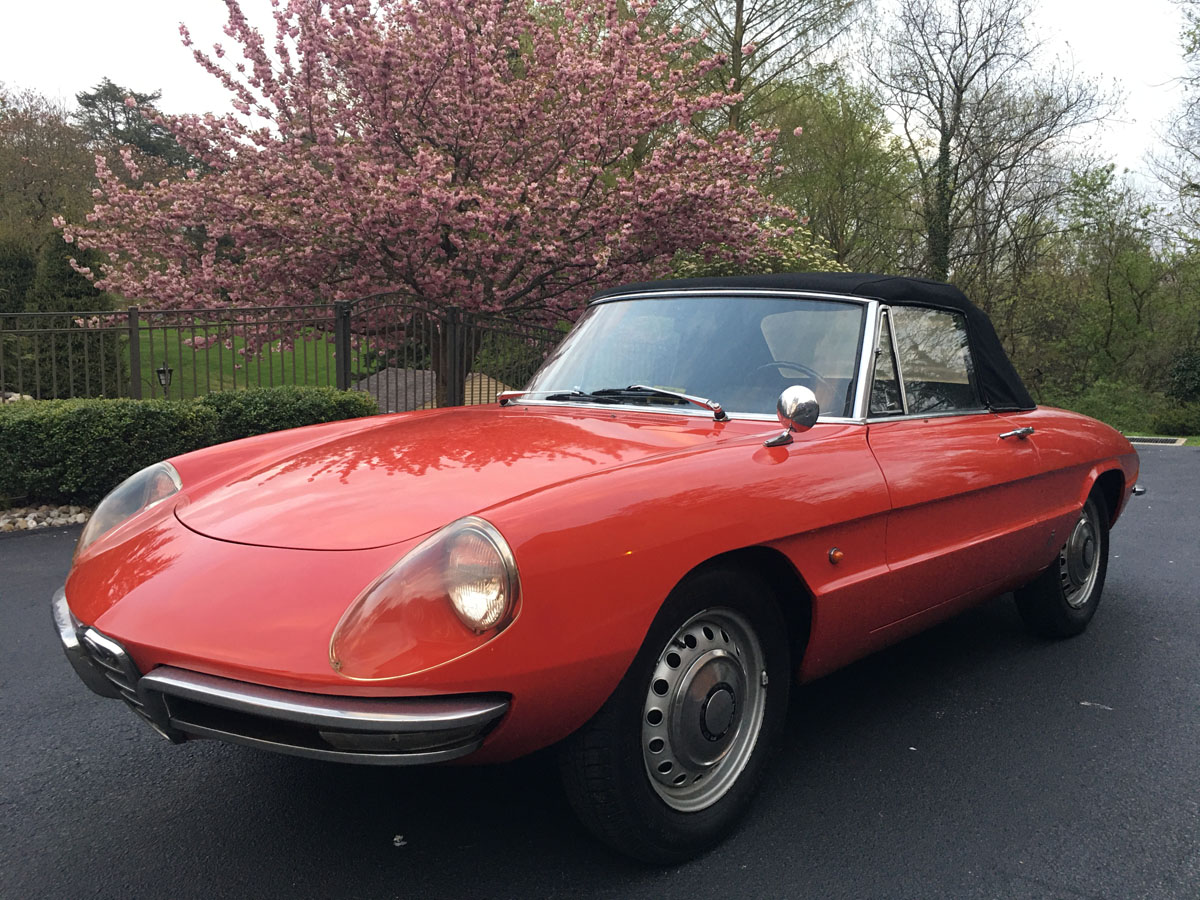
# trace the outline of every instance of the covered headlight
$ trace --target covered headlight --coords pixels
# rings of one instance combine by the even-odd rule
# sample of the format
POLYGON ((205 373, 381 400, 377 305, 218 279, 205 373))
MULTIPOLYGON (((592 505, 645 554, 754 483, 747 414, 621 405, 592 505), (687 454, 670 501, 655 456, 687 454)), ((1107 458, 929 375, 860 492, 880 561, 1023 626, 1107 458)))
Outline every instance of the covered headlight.
POLYGON ((154 506, 181 490, 181 480, 173 466, 166 462, 160 462, 143 469, 126 479, 108 494, 96 508, 83 530, 76 548, 76 554, 81 552, 94 541, 139 513, 154 506))
POLYGON ((330 645, 331 666, 345 677, 361 680, 383 679, 414 672, 451 660, 491 639, 508 625, 515 616, 519 595, 519 580, 514 558, 506 541, 496 528, 479 517, 468 517, 452 523, 418 545, 363 591, 345 612, 334 631, 330 645))

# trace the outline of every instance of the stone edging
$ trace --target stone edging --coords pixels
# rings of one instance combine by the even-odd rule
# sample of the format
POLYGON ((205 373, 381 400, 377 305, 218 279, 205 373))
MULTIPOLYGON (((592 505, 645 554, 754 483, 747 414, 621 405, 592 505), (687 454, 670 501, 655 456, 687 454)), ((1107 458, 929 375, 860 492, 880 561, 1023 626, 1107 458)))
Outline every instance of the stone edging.
POLYGON ((85 523, 92 513, 90 509, 76 505, 64 506, 40 505, 41 506, 22 507, 0 510, 0 533, 27 531, 85 523))

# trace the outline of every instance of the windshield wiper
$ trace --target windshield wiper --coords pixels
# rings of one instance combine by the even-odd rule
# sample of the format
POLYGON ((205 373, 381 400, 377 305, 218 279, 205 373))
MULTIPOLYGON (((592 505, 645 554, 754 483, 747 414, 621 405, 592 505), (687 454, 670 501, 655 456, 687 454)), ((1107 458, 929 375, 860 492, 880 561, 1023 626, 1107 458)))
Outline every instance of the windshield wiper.
POLYGON ((666 389, 637 384, 622 388, 606 388, 588 392, 576 388, 566 389, 530 391, 505 391, 497 395, 498 402, 503 406, 514 400, 533 395, 545 401, 575 401, 614 404, 618 404, 631 398, 644 399, 652 397, 667 398, 696 405, 711 411, 716 421, 726 421, 728 417, 719 402, 666 389))
POLYGON ((577 388, 564 389, 529 391, 504 391, 497 395, 498 402, 503 406, 514 400, 529 396, 535 396, 546 401, 566 401, 577 400, 585 402, 591 402, 612 404, 621 402, 618 399, 583 391, 577 388))
POLYGON ((669 398, 697 405, 712 412, 716 421, 723 421, 729 419, 719 402, 671 390, 644 385, 635 384, 624 388, 609 388, 593 391, 591 396, 598 397, 628 398, 632 396, 637 397, 654 397, 669 398))

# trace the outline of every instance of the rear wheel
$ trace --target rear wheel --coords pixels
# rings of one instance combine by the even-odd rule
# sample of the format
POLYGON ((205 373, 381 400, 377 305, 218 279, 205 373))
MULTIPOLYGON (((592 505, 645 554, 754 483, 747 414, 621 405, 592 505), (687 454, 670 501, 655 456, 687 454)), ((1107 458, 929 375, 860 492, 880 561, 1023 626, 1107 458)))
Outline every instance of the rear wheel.
POLYGON ((561 762, 567 796, 584 825, 605 842, 624 853, 651 862, 678 862, 696 855, 722 839, 746 809, 770 748, 776 743, 786 711, 791 676, 785 625, 766 585, 755 576, 735 570, 711 569, 689 578, 673 592, 660 611, 626 676, 599 712, 563 746, 561 762))
POLYGON ((1106 575, 1109 541, 1106 507, 1102 499, 1094 492, 1084 505, 1056 560, 1034 581, 1015 592, 1014 596, 1022 619, 1031 631, 1043 637, 1062 638, 1077 635, 1085 630, 1097 609, 1106 575))

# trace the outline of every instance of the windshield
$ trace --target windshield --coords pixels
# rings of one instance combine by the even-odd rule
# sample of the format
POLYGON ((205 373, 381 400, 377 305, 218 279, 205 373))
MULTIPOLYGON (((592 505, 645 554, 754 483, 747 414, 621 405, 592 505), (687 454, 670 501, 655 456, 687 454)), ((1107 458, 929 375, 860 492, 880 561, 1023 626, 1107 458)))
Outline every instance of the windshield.
MULTIPOLYGON (((730 413, 774 414, 779 393, 788 386, 801 383, 815 391, 823 415, 851 416, 866 307, 859 303, 770 297, 691 296, 610 301, 594 305, 530 381, 528 392, 564 392, 553 399, 586 400, 577 394, 643 385, 708 398, 718 402, 730 413)), ((646 396, 646 402, 671 402, 669 397, 646 396)))

